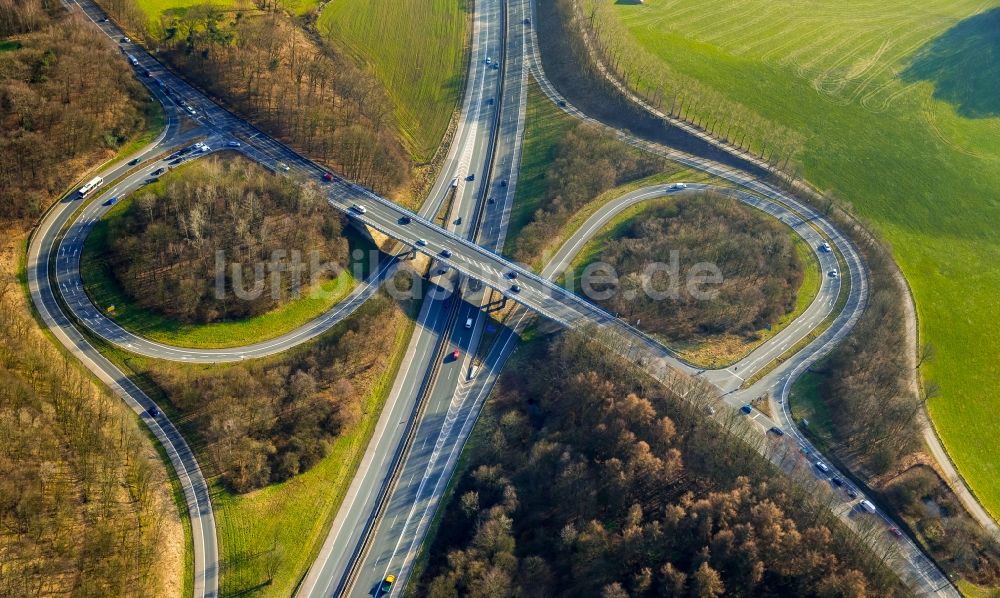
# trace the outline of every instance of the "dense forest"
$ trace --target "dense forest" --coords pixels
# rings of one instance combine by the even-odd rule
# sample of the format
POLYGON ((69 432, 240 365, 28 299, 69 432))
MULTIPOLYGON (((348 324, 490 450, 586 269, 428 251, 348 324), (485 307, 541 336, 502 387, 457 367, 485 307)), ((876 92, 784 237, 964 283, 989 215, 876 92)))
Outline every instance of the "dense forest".
POLYGON ((545 196, 540 203, 541 207, 518 235, 512 251, 513 258, 530 264, 540 257, 565 223, 583 206, 605 191, 629 181, 664 171, 668 168, 662 159, 641 153, 602 133, 592 125, 579 124, 559 141, 553 162, 545 177, 545 196))
POLYGON ((139 190, 123 215, 109 220, 107 260, 110 272, 137 304, 185 323, 201 323, 254 316, 270 310, 298 294, 309 293, 311 261, 315 258, 325 269, 316 273, 326 279, 348 264, 348 243, 342 235, 343 217, 329 207, 319 187, 274 175, 243 158, 212 158, 183 165, 182 170, 165 175, 159 182, 139 190), (293 252, 300 252, 303 271, 299 273, 277 271, 278 286, 273 285, 272 266, 290 268, 293 252), (217 252, 222 252, 225 275, 223 293, 217 293, 217 252), (258 297, 252 297, 255 279, 264 284, 258 297), (239 272, 241 279, 234 280, 233 272, 239 272), (254 270, 265 263, 264 271, 254 270))
POLYGON ((328 453, 329 446, 343 428, 358 417, 362 400, 371 392, 374 381, 385 369, 393 351, 397 331, 405 318, 399 305, 385 294, 378 294, 363 305, 352 317, 318 339, 271 358, 228 366, 199 367, 155 362, 139 372, 160 387, 174 407, 185 415, 185 431, 208 459, 201 462, 235 492, 244 492, 286 479, 307 470, 328 453))
POLYGON ((798 289, 802 280, 802 265, 795 250, 791 230, 730 198, 716 194, 706 193, 656 203, 628 222, 620 233, 607 240, 594 258, 614 269, 620 281, 606 290, 612 295, 600 304, 631 321, 640 320, 642 328, 664 336, 671 341, 689 341, 701 336, 725 333, 753 336, 757 331, 773 324, 794 308, 798 289), (699 264, 712 264, 722 273, 722 281, 717 284, 705 284, 701 290, 710 292, 712 298, 695 297, 688 289, 687 275, 699 264), (652 277, 647 269, 654 262, 670 265, 672 252, 676 252, 679 276, 673 293, 670 288, 671 280, 661 272, 652 277), (645 287, 669 294, 666 298, 644 292, 645 287))
POLYGON ((705 419, 700 409, 673 396, 667 388, 646 379, 580 335, 567 335, 522 347, 517 364, 504 375, 465 454, 466 463, 436 534, 417 593, 432 596, 722 596, 888 596, 901 590, 880 559, 810 494, 799 490, 717 423, 705 419))
POLYGON ((333 53, 316 42, 274 5, 269 12, 240 11, 230 12, 209 3, 193 6, 165 18, 158 31, 146 31, 148 21, 132 0, 109 0, 100 3, 130 30, 163 50, 160 55, 192 81, 216 96, 263 129, 350 178, 384 193, 397 189, 407 181, 411 165, 399 141, 390 104, 381 85, 349 59, 333 53))
POLYGON ((62 5, 52 0, 0 0, 0 39, 18 33, 0 52, 0 169, 0 218, 34 218, 86 168, 98 163, 145 128, 153 107, 145 90, 135 79, 122 58, 100 32, 85 23, 80 15, 64 15, 62 5))
POLYGON ((184 538, 166 470, 132 412, 116 397, 94 383, 74 359, 56 349, 29 314, 27 302, 17 281, 27 229, 26 219, 36 217, 67 184, 145 127, 146 95, 116 53, 79 17, 66 15, 58 1, 0 0, 0 309, 0 564, 0 596, 161 596, 181 594, 183 581, 184 538))

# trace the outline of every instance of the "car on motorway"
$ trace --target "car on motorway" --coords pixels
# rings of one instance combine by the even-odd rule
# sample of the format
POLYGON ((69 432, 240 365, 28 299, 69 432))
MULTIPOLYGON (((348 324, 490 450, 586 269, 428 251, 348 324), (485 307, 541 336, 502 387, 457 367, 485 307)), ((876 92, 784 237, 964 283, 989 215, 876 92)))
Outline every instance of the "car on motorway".
POLYGON ((380 583, 375 593, 375 597, 377 598, 383 594, 387 594, 390 590, 396 579, 394 575, 390 574, 385 577, 380 583))
POLYGON ((890 534, 896 538, 901 538, 903 537, 903 533, 896 527, 890 527, 888 531, 890 534))
POLYGON ((492 58, 488 56, 484 59, 485 64, 491 64, 492 62, 492 58))
POLYGON ((824 253, 828 253, 831 252, 831 247, 829 243, 828 242, 824 242, 819 245, 819 250, 824 253))
POLYGON ((511 291, 515 293, 519 293, 521 290, 521 286, 517 284, 513 284, 510 289, 511 291))
POLYGON ((454 349, 450 354, 451 361, 452 360, 458 360, 460 356, 460 352, 458 349, 454 349))
POLYGON ((466 181, 474 181, 475 179, 475 174, 473 173, 467 174, 466 181))
POLYGON ((140 158, 134 158, 128 162, 128 165, 132 166, 136 165, 140 162, 140 158))
POLYGON ((115 204, 117 202, 118 198, 117 196, 113 196, 106 200, 102 205, 105 206, 111 206, 115 204))
POLYGON ((473 325, 473 318, 470 317, 466 319, 465 326, 466 329, 471 329, 473 325))
POLYGON ((495 198, 493 197, 489 197, 488 200, 488 204, 493 205, 491 204, 495 204, 495 198))
POLYGON ((492 68, 495 70, 499 70, 500 68, 500 64, 499 62, 495 62, 494 64, 493 62, 492 68))
POLYGON ((826 474, 830 473, 830 469, 826 464, 821 461, 816 461, 815 463, 815 467, 821 472, 825 474, 826 474))
POLYGON ((283 170, 281 171, 287 172, 291 169, 290 168, 286 163, 282 162, 278 162, 276 165, 278 169, 283 170))
POLYGON ((493 105, 495 102, 495 98, 488 98, 486 102, 487 105, 493 105))
POLYGON ((844 482, 841 478, 837 477, 832 477, 830 480, 831 484, 837 487, 842 487, 844 486, 844 482))
POLYGON ((687 184, 683 183, 672 183, 668 188, 668 190, 674 191, 683 190, 688 188, 687 184))
POLYGON ((559 100, 557 103, 558 106, 563 108, 567 106, 567 104, 565 100, 559 100))
POLYGON ((526 25, 530 25, 531 23, 531 22, 530 18, 526 18, 523 20, 523 24, 526 25))
POLYGON ((866 499, 858 502, 858 507, 862 510, 870 514, 876 514, 876 509, 873 503, 866 499))
POLYGON ((418 238, 416 241, 416 245, 422 247, 427 245, 427 241, 426 240, 422 238, 418 238))
POLYGON ((398 223, 402 225, 410 224, 412 220, 409 216, 403 216, 399 218, 398 223))
POLYGON ((740 409, 741 413, 748 414, 752 413, 753 407, 749 404, 744 404, 740 409))
POLYGON ((149 69, 144 69, 143 71, 143 75, 146 77, 151 77, 152 75, 151 71, 147 70, 149 69))
POLYGON ((518 273, 516 271, 512 270, 508 272, 507 272, 506 276, 508 279, 513 280, 517 278, 518 277, 518 273))
POLYGON ((196 116, 197 112, 193 107, 189 106, 185 106, 185 110, 192 116, 196 116))
POLYGON ((109 22, 110 19, 107 17, 105 17, 101 19, 101 22, 105 23, 109 22))
POLYGON ((457 188, 458 184, 458 179, 457 177, 452 179, 451 184, 450 183, 451 188, 457 188))
POLYGON ((147 409, 147 414, 151 417, 156 417, 160 414, 158 409, 154 404, 147 409))
POLYGON ((150 174, 153 176, 158 176, 164 173, 166 169, 162 168, 160 168, 153 170, 150 174))
POLYGON ((835 279, 839 277, 839 272, 835 269, 828 272, 828 276, 831 278, 835 279))
POLYGON ((130 43, 131 41, 131 39, 130 38, 126 36, 127 37, 123 37, 120 39, 120 43, 130 43))
POLYGON ((332 174, 328 172, 324 172, 322 176, 322 180, 327 182, 331 182, 335 179, 334 178, 332 174))
POLYGON ((365 214, 367 211, 366 207, 362 205, 358 204, 353 204, 350 209, 360 214, 365 214))
POLYGON ((848 488, 847 487, 846 492, 849 498, 853 499, 858 497, 858 494, 856 490, 852 488, 848 488))
POLYGON ((441 256, 445 258, 449 258, 453 255, 451 250, 447 249, 443 249, 440 253, 441 256))
POLYGON ((232 147, 237 148, 241 147, 241 142, 240 142, 236 140, 231 140, 226 143, 227 147, 232 147))
POLYGON ((508 183, 509 182, 505 179, 500 181, 500 186, 503 188, 507 187, 508 183))

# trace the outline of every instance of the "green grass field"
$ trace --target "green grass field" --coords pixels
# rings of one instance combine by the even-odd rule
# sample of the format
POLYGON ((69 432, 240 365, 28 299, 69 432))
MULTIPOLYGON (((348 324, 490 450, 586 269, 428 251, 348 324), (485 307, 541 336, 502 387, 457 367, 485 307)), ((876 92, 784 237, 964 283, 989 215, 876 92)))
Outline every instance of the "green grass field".
MULTIPOLYGON (((170 345, 195 348, 219 348, 241 346, 274 338, 299 327, 326 312, 348 295, 356 285, 353 263, 337 277, 321 283, 319 292, 303 289, 301 297, 290 301, 272 311, 246 319, 198 325, 182 323, 133 304, 112 275, 106 260, 108 249, 108 220, 124 213, 131 201, 127 197, 113 207, 101 221, 96 224, 86 240, 81 258, 81 277, 88 295, 99 309, 124 328, 148 339, 170 345)), ((351 228, 346 228, 345 233, 352 248, 373 249, 373 245, 351 228)))
POLYGON ((402 137, 414 159, 419 162, 429 161, 440 144, 459 98, 463 78, 468 0, 332 0, 324 7, 316 26, 324 37, 331 36, 335 44, 369 65, 386 90, 395 110, 395 114, 402 137))
POLYGON ((922 340, 936 345, 937 359, 923 368, 924 377, 939 382, 943 394, 928 405, 936 427, 964 477, 993 516, 1000 516, 1000 380, 1000 300, 1000 117, 999 2, 974 0, 929 0, 918 5, 902 0, 869 1, 795 0, 779 3, 757 0, 721 4, 708 0, 662 0, 641 5, 617 4, 611 9, 635 44, 661 60, 669 70, 694 79, 765 117, 799 132, 806 141, 799 159, 804 177, 819 188, 833 190, 889 241, 916 297, 922 340))

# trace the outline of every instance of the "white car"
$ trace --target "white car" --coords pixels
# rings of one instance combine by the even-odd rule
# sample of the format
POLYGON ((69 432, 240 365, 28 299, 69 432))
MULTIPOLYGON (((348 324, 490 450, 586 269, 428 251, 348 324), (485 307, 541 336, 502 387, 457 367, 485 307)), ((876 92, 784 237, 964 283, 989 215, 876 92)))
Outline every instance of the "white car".
POLYGON ((825 474, 827 474, 830 472, 830 468, 824 463, 818 460, 815 464, 816 468, 820 471, 825 474))
POLYGON ((287 172, 291 169, 288 165, 283 162, 278 162, 277 164, 277 168, 285 172, 287 172))
POLYGON ((670 190, 674 191, 687 189, 687 184, 683 183, 673 183, 667 188, 670 190))
POLYGON ((835 279, 839 277, 839 273, 836 269, 829 271, 828 275, 830 278, 834 278, 835 279))
POLYGON ((353 204, 350 208, 360 214, 365 214, 367 211, 366 207, 362 205, 357 204, 353 204))
POLYGON ((422 238, 420 238, 416 240, 416 245, 422 247, 427 245, 427 241, 422 238))
POLYGON ((825 253, 829 253, 831 251, 831 247, 829 243, 827 242, 823 242, 819 247, 820 251, 825 253))

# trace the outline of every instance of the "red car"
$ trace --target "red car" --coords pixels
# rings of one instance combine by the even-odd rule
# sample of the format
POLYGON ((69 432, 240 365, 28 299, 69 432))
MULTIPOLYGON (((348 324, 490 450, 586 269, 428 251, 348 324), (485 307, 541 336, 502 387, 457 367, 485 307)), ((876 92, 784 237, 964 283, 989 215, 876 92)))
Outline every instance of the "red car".
POLYGON ((902 538, 903 534, 902 533, 899 529, 895 527, 891 527, 889 530, 890 534, 897 538, 902 538))
POLYGON ((327 182, 330 182, 334 180, 334 178, 332 174, 328 172, 327 172, 322 175, 322 179, 327 182))
POLYGON ((456 348, 451 354, 451 359, 454 360, 458 360, 458 359, 460 355, 460 351, 456 348))

